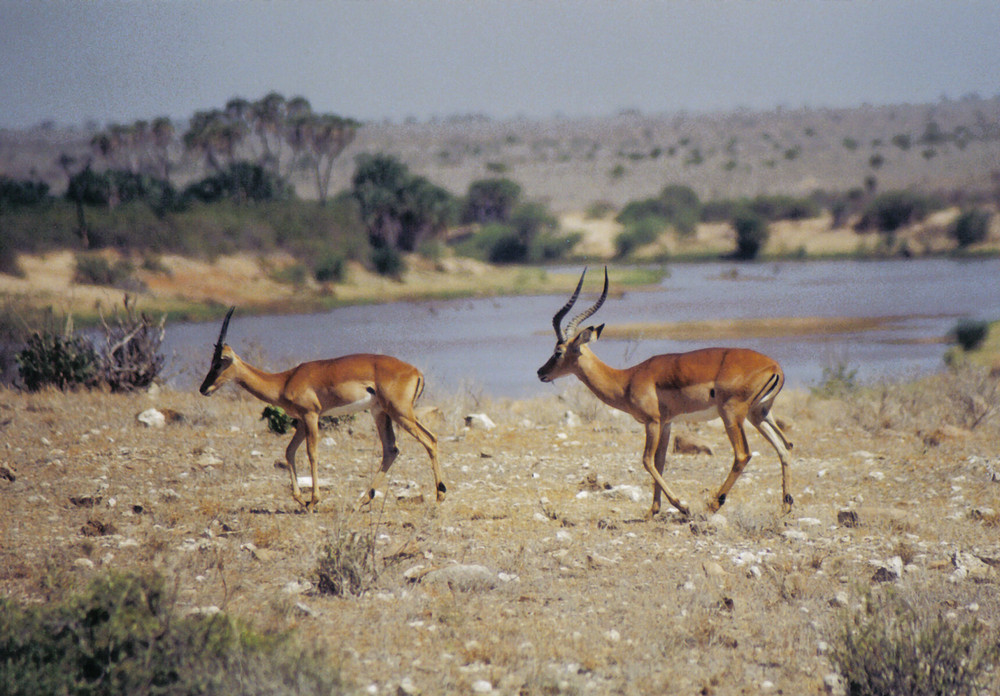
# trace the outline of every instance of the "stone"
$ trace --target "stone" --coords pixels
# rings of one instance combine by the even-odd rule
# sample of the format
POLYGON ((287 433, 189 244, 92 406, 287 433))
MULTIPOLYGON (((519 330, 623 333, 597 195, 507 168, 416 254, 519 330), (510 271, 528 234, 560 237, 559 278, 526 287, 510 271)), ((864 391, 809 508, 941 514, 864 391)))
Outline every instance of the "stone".
POLYGON ((166 424, 166 416, 161 412, 154 408, 150 408, 137 415, 137 420, 147 427, 156 428, 163 428, 166 424))
POLYGON ((470 428, 475 429, 490 430, 494 429, 496 425, 489 416, 483 413, 474 413, 465 416, 465 425, 470 428))
POLYGON ((435 586, 445 586, 454 591, 467 591, 490 590, 495 588, 499 581, 496 574, 484 566, 476 564, 452 565, 429 572, 421 580, 421 584, 435 586))

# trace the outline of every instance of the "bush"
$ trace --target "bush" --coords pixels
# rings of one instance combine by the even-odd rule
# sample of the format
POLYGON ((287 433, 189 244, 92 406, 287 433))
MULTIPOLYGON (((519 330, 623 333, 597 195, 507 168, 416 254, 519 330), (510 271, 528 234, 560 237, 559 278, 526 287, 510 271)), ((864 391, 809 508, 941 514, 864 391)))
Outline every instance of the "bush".
POLYGON ((68 321, 67 330, 61 334, 49 329, 33 334, 28 338, 26 347, 17 354, 16 360, 22 382, 28 391, 36 391, 46 386, 54 386, 61 390, 72 389, 81 386, 91 386, 97 383, 98 365, 98 357, 92 344, 85 338, 74 333, 68 321))
POLYGON ((179 615, 164 580, 158 575, 112 574, 96 578, 84 592, 57 602, 21 606, 6 598, 0 598, 0 692, 12 696, 40 696, 50 694, 161 696, 209 695, 322 694, 344 693, 339 674, 317 650, 307 650, 289 635, 264 635, 222 613, 179 615))
POLYGON ((187 186, 183 196, 207 203, 217 202, 226 199, 242 202, 251 201, 260 202, 285 200, 292 197, 293 189, 286 181, 259 165, 243 161, 232 163, 227 169, 187 186))
POLYGON ((906 225, 921 221, 931 212, 940 206, 937 202, 927 197, 908 191, 890 191, 878 195, 867 206, 857 227, 862 230, 875 229, 882 232, 893 232, 906 225))
POLYGON ((626 226, 637 223, 646 218, 657 218, 673 228, 681 235, 688 235, 694 232, 697 224, 701 217, 701 204, 696 193, 690 187, 673 184, 665 187, 657 197, 630 202, 622 210, 616 218, 618 222, 626 226))
POLYGON ((315 263, 313 269, 314 278, 319 282, 327 282, 338 283, 343 281, 346 276, 347 264, 346 260, 343 255, 335 252, 327 252, 318 258, 315 263))
POLYGON ((846 618, 832 640, 831 661, 844 680, 847 693, 853 696, 936 696, 944 694, 959 696, 980 694, 984 674, 1000 660, 1000 642, 977 622, 964 623, 919 611, 892 592, 881 598, 868 596, 862 610, 846 618))
POLYGON ((165 315, 157 325, 147 314, 136 312, 133 303, 127 295, 124 299, 124 315, 117 315, 113 323, 109 323, 101 316, 102 328, 106 338, 98 360, 98 380, 115 392, 129 392, 148 388, 160 373, 165 359, 159 352, 164 336, 165 315))
POLYGON ((29 208, 48 201, 49 185, 41 181, 17 180, 0 175, 0 214, 22 208, 29 208))
POLYGON ((521 186, 512 180, 504 178, 496 178, 475 181, 470 183, 460 218, 463 224, 473 223, 486 224, 494 222, 507 223, 510 219, 512 213, 520 198, 521 192, 521 186))
POLYGON ((985 340, 989 333, 989 323, 982 321, 964 319, 959 321, 950 333, 950 337, 956 343, 966 352, 974 350, 980 346, 985 340))
POLYGON ((735 258, 742 260, 754 260, 767 241, 769 234, 768 226, 766 220, 758 214, 751 212, 744 212, 738 214, 733 221, 733 226, 736 232, 736 245, 735 258))
POLYGON ((268 405, 262 410, 261 419, 266 421, 269 431, 281 435, 286 434, 291 428, 295 426, 296 420, 290 416, 280 407, 268 405))
POLYGON ((963 248, 984 241, 988 235, 990 218, 989 213, 983 210, 974 209, 965 211, 955 220, 949 232, 951 237, 955 239, 959 247, 963 248))
POLYGON ((390 246, 381 246, 374 249, 371 256, 372 265, 375 271, 380 275, 395 278, 399 278, 406 269, 406 264, 402 253, 390 246))
POLYGON ((655 242, 667 227, 666 221, 662 218, 650 216, 626 225, 625 229, 615 237, 616 254, 618 258, 624 258, 643 246, 655 242))
POLYGON ((132 277, 135 269, 133 265, 124 259, 118 261, 113 264, 105 258, 96 254, 78 254, 75 261, 76 265, 73 278, 74 282, 81 284, 116 287, 130 290, 136 283, 132 277))
POLYGON ((359 595, 372 586, 377 578, 374 555, 374 539, 372 534, 341 531, 324 547, 315 572, 318 578, 317 589, 322 593, 340 596, 348 594, 359 595))

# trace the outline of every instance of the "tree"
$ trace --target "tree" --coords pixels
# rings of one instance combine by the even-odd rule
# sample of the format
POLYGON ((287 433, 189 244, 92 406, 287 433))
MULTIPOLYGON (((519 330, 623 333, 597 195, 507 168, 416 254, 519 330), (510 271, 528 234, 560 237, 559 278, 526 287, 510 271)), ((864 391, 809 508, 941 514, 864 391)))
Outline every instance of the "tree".
POLYGON ((317 115, 310 112, 296 117, 290 141, 294 146, 301 143, 301 149, 308 153, 308 160, 314 175, 314 180, 320 204, 324 204, 327 198, 333 166, 335 161, 347 146, 354 140, 359 124, 351 119, 329 114, 317 115))
POLYGON ((370 242, 376 247, 390 247, 412 252, 425 239, 438 235, 443 231, 453 215, 454 199, 451 194, 422 177, 412 175, 405 164, 391 156, 383 154, 363 154, 358 157, 351 194, 359 204, 362 220, 368 231, 370 242))
POLYGON ((506 223, 510 220, 511 214, 518 202, 521 194, 521 186, 512 180, 505 178, 492 178, 472 182, 469 187, 461 217, 462 223, 471 223, 486 224, 495 222, 506 223))

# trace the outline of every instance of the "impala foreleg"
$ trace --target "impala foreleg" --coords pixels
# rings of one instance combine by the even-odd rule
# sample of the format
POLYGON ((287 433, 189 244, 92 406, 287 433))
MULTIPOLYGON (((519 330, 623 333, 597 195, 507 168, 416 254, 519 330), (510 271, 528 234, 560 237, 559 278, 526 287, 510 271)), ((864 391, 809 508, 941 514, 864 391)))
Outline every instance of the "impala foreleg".
POLYGON ((666 454, 666 446, 669 441, 670 425, 652 421, 646 424, 646 438, 643 456, 643 465, 653 478, 653 502, 649 515, 650 519, 660 511, 660 491, 672 505, 684 515, 690 515, 689 511, 671 491, 662 476, 666 454))
POLYGON ((726 432, 734 451, 734 461, 731 471, 715 495, 709 502, 709 508, 713 513, 724 505, 729 491, 743 472, 751 457, 745 434, 742 425, 744 418, 740 416, 736 418, 723 417, 726 432))
POLYGON ((308 510, 315 511, 320 499, 318 488, 318 461, 317 448, 319 432, 319 414, 316 412, 308 412, 303 419, 305 426, 305 434, 307 453, 310 465, 311 481, 311 500, 305 505, 308 510))

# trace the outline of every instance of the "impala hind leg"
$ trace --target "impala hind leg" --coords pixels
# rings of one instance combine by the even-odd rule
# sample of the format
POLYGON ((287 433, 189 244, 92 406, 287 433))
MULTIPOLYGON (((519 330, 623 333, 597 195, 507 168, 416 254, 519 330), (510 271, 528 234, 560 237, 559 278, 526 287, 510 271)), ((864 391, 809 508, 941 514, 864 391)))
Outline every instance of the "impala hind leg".
POLYGON ((671 491, 662 476, 662 471, 665 465, 666 451, 670 433, 670 422, 663 424, 654 421, 646 424, 646 439, 643 457, 643 465, 653 478, 653 502, 649 515, 650 519, 658 513, 660 508, 660 491, 674 507, 684 515, 690 515, 689 511, 671 491))
POLYGON ((742 424, 745 419, 745 414, 739 414, 735 416, 723 413, 723 420, 725 429, 734 451, 734 462, 729 474, 709 503, 709 508, 713 513, 719 510, 725 503, 729 491, 743 472, 751 457, 746 437, 742 424))
POLYGON ((297 450, 306 437, 305 424, 300 420, 297 425, 292 438, 286 449, 285 456, 288 469, 290 473, 292 496, 294 500, 304 507, 307 505, 302 497, 298 482, 295 464, 295 459, 297 450))
POLYGON ((788 450, 792 448, 792 444, 777 425, 770 413, 765 411, 762 415, 760 412, 751 412, 749 420, 771 445, 777 453, 781 464, 782 484, 782 509, 785 514, 790 512, 794 501, 790 489, 790 454, 788 450))
POLYGON ((396 422, 407 432, 417 440, 425 449, 430 459, 434 480, 436 499, 439 503, 443 501, 448 490, 443 481, 438 456, 437 437, 414 417, 400 414, 395 417, 396 422))
POLYGON ((376 427, 382 446, 382 458, 379 470, 376 473, 371 482, 355 506, 355 511, 374 499, 376 492, 383 484, 387 476, 387 472, 399 454, 391 418, 384 411, 372 412, 376 427))

